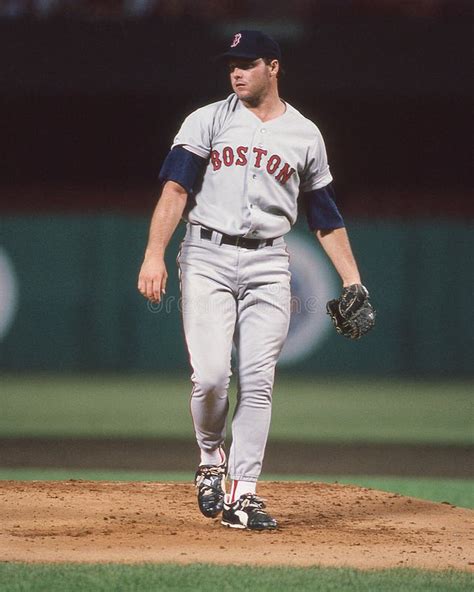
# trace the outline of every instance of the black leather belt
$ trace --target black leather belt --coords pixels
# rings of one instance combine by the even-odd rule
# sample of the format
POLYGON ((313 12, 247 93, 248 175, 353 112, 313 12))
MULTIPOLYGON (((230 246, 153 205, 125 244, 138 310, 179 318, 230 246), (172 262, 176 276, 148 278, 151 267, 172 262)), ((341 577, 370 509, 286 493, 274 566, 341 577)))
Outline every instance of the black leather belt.
MULTIPOLYGON (((264 246, 272 246, 275 239, 255 239, 228 235, 219 233, 221 236, 221 240, 219 244, 225 244, 235 246, 237 246, 248 249, 257 249, 264 246)), ((201 239, 212 240, 212 236, 213 230, 201 227, 200 232, 201 239)))

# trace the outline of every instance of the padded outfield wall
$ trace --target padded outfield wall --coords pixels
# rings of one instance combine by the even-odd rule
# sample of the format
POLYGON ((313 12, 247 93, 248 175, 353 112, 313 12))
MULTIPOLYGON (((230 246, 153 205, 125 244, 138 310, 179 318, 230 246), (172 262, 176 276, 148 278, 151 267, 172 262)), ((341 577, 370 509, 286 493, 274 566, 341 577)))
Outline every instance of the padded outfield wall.
MULTIPOLYGON (((188 363, 181 327, 177 272, 175 260, 182 228, 169 248, 168 257, 169 282, 165 301, 159 306, 149 306, 136 290, 136 280, 148 231, 148 219, 143 216, 101 215, 80 216, 62 215, 36 216, 3 216, 0 225, 0 370, 7 371, 188 371, 188 363)), ((472 375, 472 330, 467 320, 473 277, 470 245, 473 224, 456 221, 422 221, 406 222, 348 219, 353 245, 378 314, 377 328, 359 343, 353 343, 336 335, 324 310, 326 300, 336 295, 339 289, 338 279, 302 220, 288 237, 292 265, 293 314, 288 344, 280 368, 304 373, 395 376, 399 375, 459 377, 472 375)))

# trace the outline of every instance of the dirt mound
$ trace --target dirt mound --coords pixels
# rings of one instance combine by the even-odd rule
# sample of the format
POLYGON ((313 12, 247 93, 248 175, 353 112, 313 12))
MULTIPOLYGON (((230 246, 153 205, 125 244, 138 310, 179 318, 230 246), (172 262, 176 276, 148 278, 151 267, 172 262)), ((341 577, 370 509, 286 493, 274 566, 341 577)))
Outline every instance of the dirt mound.
POLYGON ((71 480, 64 482, 0 482, 0 561, 66 562, 206 562, 244 564, 309 566, 314 565, 378 568, 407 566, 430 569, 455 569, 472 570, 474 566, 473 541, 474 511, 354 486, 301 482, 261 482, 258 493, 266 499, 268 508, 279 521, 279 530, 261 533, 223 528, 218 519, 208 520, 198 512, 193 485, 180 483, 92 482, 71 480))

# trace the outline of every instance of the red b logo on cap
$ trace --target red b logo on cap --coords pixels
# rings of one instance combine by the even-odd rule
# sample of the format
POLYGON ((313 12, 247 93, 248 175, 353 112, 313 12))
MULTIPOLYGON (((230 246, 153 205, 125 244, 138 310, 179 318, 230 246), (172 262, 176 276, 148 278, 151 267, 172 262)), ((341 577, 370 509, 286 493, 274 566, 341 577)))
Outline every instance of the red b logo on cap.
POLYGON ((236 47, 239 43, 241 39, 242 35, 239 33, 238 33, 234 35, 234 38, 230 47, 232 48, 236 47))

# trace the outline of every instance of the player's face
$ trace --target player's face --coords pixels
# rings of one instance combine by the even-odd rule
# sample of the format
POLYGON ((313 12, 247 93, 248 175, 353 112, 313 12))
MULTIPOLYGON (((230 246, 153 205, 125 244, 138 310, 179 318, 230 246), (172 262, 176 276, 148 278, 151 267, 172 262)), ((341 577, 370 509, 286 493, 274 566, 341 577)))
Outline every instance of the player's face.
POLYGON ((263 59, 261 58, 255 60, 241 59, 230 60, 228 63, 231 85, 238 98, 245 102, 253 104, 257 104, 269 93, 272 84, 276 77, 274 73, 274 67, 267 65, 263 59))

